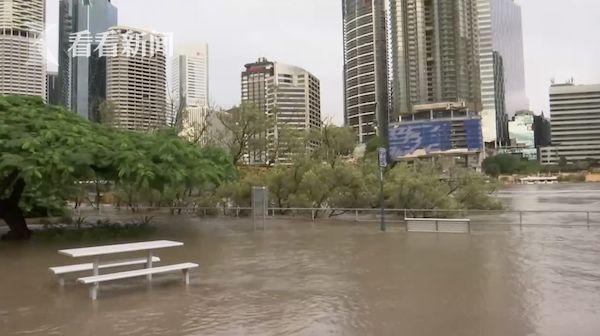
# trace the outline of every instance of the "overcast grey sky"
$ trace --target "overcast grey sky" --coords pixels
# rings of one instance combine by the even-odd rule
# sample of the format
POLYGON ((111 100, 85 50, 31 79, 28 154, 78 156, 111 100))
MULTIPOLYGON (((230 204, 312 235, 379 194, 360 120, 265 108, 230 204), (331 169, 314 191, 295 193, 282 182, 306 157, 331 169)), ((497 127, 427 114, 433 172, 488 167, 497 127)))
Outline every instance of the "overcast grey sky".
MULTIPOLYGON (((119 24, 133 26, 157 31, 174 33, 175 44, 208 43, 210 54, 210 94, 212 102, 224 108, 240 103, 240 74, 244 64, 263 56, 269 59, 301 66, 321 79, 322 113, 324 118, 329 117, 338 124, 343 122, 343 70, 341 0, 113 0, 119 11, 119 24)), ((519 0, 523 10, 523 15, 527 93, 534 111, 548 111, 548 88, 553 77, 559 82, 574 77, 577 84, 600 83, 600 0, 519 0)), ((48 0, 48 25, 56 25, 59 0, 48 0)), ((49 38, 51 50, 55 49, 57 35, 50 29, 49 38)))

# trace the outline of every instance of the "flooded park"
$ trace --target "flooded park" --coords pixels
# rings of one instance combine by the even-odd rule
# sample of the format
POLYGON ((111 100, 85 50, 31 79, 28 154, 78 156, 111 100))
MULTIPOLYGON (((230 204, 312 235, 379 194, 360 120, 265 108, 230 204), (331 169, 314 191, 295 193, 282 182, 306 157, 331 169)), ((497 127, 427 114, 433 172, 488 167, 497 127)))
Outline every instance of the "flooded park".
POLYGON ((380 232, 376 221, 357 222, 345 220, 267 219, 265 227, 255 230, 249 218, 204 218, 180 216, 160 225, 150 239, 170 239, 184 242, 184 246, 158 252, 164 263, 181 260, 197 262, 201 267, 192 272, 189 287, 184 285, 179 274, 159 275, 151 284, 140 278, 102 284, 97 302, 90 300, 85 286, 69 281, 62 289, 47 268, 70 263, 57 250, 79 246, 62 242, 0 243, 0 335, 362 335, 600 335, 600 215, 592 213, 588 223, 585 212, 600 210, 600 184, 512 186, 501 190, 498 195, 513 213, 497 215, 491 213, 469 234, 407 233, 400 223, 391 223, 388 232, 380 232), (518 211, 535 211, 525 214, 525 222, 537 225, 516 225, 513 220, 518 211), (571 221, 582 222, 582 226, 569 226, 571 221), (502 225, 506 216, 514 225, 502 225))

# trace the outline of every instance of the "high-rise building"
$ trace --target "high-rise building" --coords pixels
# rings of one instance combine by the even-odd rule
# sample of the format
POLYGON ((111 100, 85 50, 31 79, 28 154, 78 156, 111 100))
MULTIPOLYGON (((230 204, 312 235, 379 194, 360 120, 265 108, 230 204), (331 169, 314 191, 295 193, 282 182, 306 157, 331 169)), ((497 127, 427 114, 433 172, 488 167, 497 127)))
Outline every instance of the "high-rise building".
POLYGON ((99 120, 99 107, 106 99, 106 57, 101 57, 99 45, 102 41, 102 34, 107 32, 109 28, 117 25, 117 8, 108 0, 97 0, 93 1, 81 0, 60 0, 59 5, 59 79, 61 87, 61 97, 63 105, 84 117, 93 120, 99 120), (89 44, 88 54, 74 55, 72 48, 79 32, 79 43, 89 44))
POLYGON ((344 66, 344 117, 346 125, 356 130, 359 142, 364 143, 377 136, 387 138, 388 126, 390 119, 395 119, 389 114, 390 103, 388 85, 388 60, 386 12, 385 0, 343 0, 344 66))
POLYGON ((400 115, 409 115, 420 109, 417 105, 428 104, 449 103, 465 107, 478 113, 481 109, 481 97, 479 66, 479 43, 476 0, 391 0, 391 34, 393 73, 393 105, 396 113, 400 115))
MULTIPOLYGON (((495 147, 505 146, 509 144, 510 140, 508 121, 508 115, 506 112, 506 103, 504 75, 504 65, 502 56, 497 52, 493 51, 493 64, 494 86, 494 97, 495 105, 494 103, 495 123, 495 147)), ((482 120, 485 113, 485 109, 482 113, 482 120)), ((487 127, 483 133, 489 132, 487 127)))
POLYGON ((158 45, 164 45, 164 36, 154 33, 135 28, 118 26, 110 29, 111 34, 117 37, 119 41, 130 41, 118 43, 116 55, 107 56, 107 100, 112 106, 114 113, 113 121, 116 127, 132 130, 146 131, 166 126, 166 48, 157 48, 158 45), (136 43, 133 41, 141 41, 138 52, 129 54, 123 50, 126 46, 131 52, 136 46, 127 43, 136 43), (122 38, 126 34, 128 39, 122 38))
POLYGON ((264 58, 260 58, 257 62, 244 65, 246 70, 242 72, 242 102, 254 104, 273 121, 273 125, 265 135, 268 141, 268 148, 267 153, 250 153, 249 161, 254 164, 271 163, 287 163, 289 159, 289 152, 282 138, 282 133, 286 131, 295 132, 321 128, 320 93, 320 81, 308 71, 295 66, 277 62, 271 62, 264 58))
POLYGON ((58 77, 58 72, 52 72, 48 71, 46 83, 47 83, 46 94, 46 103, 53 105, 57 105, 61 104, 60 95, 60 87, 58 77))
POLYGON ((476 0, 390 0, 391 39, 393 74, 393 108, 399 122, 390 125, 390 151, 392 159, 400 161, 438 158, 476 169, 480 166, 483 144, 481 132, 481 97, 479 63, 479 42, 476 0))
POLYGON ((202 44, 195 46, 188 46, 179 48, 176 55, 171 61, 171 77, 168 97, 170 106, 167 106, 172 112, 168 119, 181 121, 183 136, 194 136, 202 130, 205 124, 209 105, 209 71, 208 44, 202 44))
POLYGON ((513 0, 477 0, 479 22, 481 89, 482 102, 483 108, 482 113, 483 136, 486 143, 493 144, 497 147, 502 146, 506 140, 506 135, 501 127, 506 119, 510 119, 516 112, 529 109, 529 103, 526 95, 525 86, 523 41, 521 7, 513 0))
POLYGON ((600 84, 594 85, 575 85, 571 83, 552 85, 550 89, 551 131, 551 146, 540 148, 540 161, 545 164, 556 164, 563 160, 573 163, 590 159, 600 160, 600 84))
POLYGON ((46 76, 45 47, 41 37, 45 28, 45 0, 1 0, 0 6, 0 94, 9 94, 38 96, 45 99, 46 93, 46 76))

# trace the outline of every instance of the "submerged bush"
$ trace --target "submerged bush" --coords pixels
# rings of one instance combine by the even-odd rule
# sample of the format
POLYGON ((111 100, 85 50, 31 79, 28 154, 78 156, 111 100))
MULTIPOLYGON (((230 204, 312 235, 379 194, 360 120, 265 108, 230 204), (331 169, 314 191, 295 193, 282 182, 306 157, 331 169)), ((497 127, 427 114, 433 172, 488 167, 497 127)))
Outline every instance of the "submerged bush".
POLYGON ((156 231, 156 227, 144 223, 122 224, 112 224, 104 222, 84 228, 62 227, 54 227, 34 232, 33 236, 35 240, 50 241, 67 241, 71 242, 94 241, 99 241, 120 239, 127 238, 137 238, 151 235, 156 231))

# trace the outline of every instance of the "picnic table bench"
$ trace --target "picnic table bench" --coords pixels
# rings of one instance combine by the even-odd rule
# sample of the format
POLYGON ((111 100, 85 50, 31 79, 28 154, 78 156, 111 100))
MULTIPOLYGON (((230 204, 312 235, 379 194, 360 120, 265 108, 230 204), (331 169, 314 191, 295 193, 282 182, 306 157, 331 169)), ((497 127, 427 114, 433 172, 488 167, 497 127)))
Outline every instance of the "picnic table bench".
POLYGON ((78 278, 77 282, 90 285, 90 298, 96 301, 99 288, 99 284, 103 282, 137 277, 146 276, 148 281, 152 281, 152 275, 157 274, 178 271, 183 271, 185 284, 189 284, 189 270, 200 266, 194 263, 182 263, 158 267, 153 267, 153 263, 161 261, 159 257, 154 256, 154 251, 160 249, 183 246, 183 243, 179 242, 164 240, 154 241, 89 247, 59 250, 58 253, 67 256, 75 258, 92 257, 94 262, 74 265, 51 267, 50 271, 59 277, 59 283, 64 286, 64 275, 77 272, 92 271, 92 275, 78 278), (101 257, 118 254, 134 252, 145 252, 147 257, 122 260, 113 260, 101 262, 101 257), (100 274, 100 270, 119 267, 131 266, 144 265, 143 269, 132 270, 114 273, 100 274))

